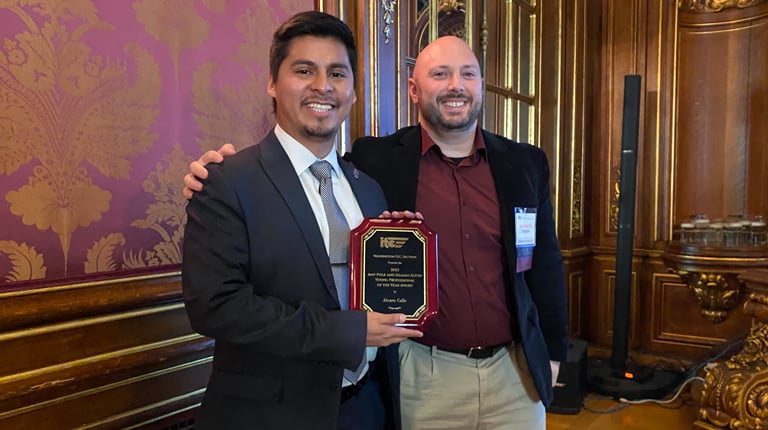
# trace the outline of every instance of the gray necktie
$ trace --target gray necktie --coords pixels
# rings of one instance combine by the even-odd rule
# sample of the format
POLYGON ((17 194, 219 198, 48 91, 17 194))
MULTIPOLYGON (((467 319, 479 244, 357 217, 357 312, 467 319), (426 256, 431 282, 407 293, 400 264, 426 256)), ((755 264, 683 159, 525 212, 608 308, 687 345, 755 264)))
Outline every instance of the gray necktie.
MULTIPOLYGON (((341 209, 333 195, 333 189, 331 177, 332 166, 328 161, 320 160, 310 165, 310 171, 320 182, 319 190, 329 229, 329 258, 332 268, 334 282, 337 292, 341 309, 345 310, 349 308, 349 267, 348 263, 349 253, 349 239, 350 229, 341 209)), ((366 361, 364 355, 363 360, 355 371, 344 369, 344 377, 353 383, 357 382, 366 361)))

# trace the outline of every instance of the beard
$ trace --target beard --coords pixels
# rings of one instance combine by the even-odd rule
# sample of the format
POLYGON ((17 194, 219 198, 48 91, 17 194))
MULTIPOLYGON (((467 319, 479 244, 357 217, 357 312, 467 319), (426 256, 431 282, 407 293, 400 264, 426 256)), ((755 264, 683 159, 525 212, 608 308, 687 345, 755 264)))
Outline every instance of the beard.
POLYGON ((318 125, 305 125, 304 128, 305 134, 309 137, 324 140, 330 139, 334 137, 338 130, 338 128, 334 128, 321 125, 317 124, 318 125))
POLYGON ((425 121, 436 128, 446 131, 465 131, 472 127, 478 119, 481 108, 480 103, 475 103, 473 97, 469 96, 462 97, 469 106, 466 115, 446 117, 441 111, 440 106, 443 100, 447 98, 459 98, 455 95, 450 94, 438 97, 435 102, 419 104, 418 107, 425 121))

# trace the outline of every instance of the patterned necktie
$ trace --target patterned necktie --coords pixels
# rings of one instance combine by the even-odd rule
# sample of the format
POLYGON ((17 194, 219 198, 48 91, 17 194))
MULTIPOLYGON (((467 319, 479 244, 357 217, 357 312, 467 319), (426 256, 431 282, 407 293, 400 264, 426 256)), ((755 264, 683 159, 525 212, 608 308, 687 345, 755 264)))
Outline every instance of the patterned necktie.
MULTIPOLYGON (((338 296, 341 309, 345 310, 349 308, 349 267, 348 263, 349 253, 349 237, 350 231, 349 226, 334 196, 331 176, 332 166, 328 161, 320 160, 310 165, 310 171, 320 182, 319 190, 329 229, 329 258, 332 269, 334 281, 338 296)), ((344 377, 354 384, 359 380, 360 374, 366 362, 365 354, 363 360, 355 371, 344 369, 344 377)))

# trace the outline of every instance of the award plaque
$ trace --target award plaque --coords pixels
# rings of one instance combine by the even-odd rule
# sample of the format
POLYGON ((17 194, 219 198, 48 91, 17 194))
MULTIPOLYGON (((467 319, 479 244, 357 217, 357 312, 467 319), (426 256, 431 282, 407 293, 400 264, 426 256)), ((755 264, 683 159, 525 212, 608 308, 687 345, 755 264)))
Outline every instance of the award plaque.
POLYGON ((421 329, 428 320, 436 315, 438 310, 437 277, 437 236, 420 220, 367 218, 350 233, 350 309, 372 311, 383 313, 402 313, 406 315, 406 322, 400 325, 421 329))

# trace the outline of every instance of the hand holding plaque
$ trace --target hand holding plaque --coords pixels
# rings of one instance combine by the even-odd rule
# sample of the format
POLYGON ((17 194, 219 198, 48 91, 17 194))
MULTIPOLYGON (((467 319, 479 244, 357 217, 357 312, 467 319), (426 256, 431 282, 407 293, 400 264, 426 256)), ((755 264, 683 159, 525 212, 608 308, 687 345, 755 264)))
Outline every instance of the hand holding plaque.
POLYGON ((367 218, 350 233, 350 309, 372 311, 382 313, 402 313, 406 315, 406 322, 400 325, 421 329, 428 320, 437 314, 438 305, 437 282, 437 236, 420 220, 384 218, 367 218))

